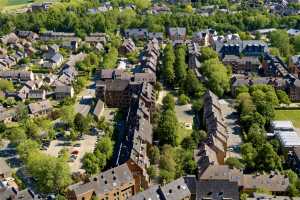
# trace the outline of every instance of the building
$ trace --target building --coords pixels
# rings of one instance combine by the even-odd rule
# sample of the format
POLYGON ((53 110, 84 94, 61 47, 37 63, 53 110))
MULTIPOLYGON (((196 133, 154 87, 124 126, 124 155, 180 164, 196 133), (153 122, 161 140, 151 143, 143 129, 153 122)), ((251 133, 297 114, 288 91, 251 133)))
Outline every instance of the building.
POLYGON ((131 74, 121 69, 102 69, 96 73, 99 79, 103 81, 108 80, 131 80, 131 74))
POLYGON ((258 77, 240 76, 234 76, 231 81, 231 92, 234 97, 236 94, 236 89, 240 86, 249 86, 249 87, 253 85, 264 84, 273 86, 276 90, 286 90, 287 86, 288 86, 285 79, 278 77, 280 78, 264 77, 258 77))
POLYGON ((46 91, 44 90, 30 90, 28 94, 28 98, 30 99, 39 100, 45 100, 46 98, 46 91))
POLYGON ((30 71, 24 71, 14 70, 10 70, 8 71, 0 71, 0 78, 6 79, 14 81, 27 81, 34 80, 34 74, 30 71))
POLYGON ((0 38, 0 42, 5 45, 14 44, 18 43, 19 41, 19 40, 18 36, 14 33, 10 33, 6 35, 5 35, 0 38))
POLYGON ((224 160, 226 156, 228 134, 226 125, 223 116, 221 107, 219 103, 219 99, 215 94, 208 90, 204 96, 204 102, 203 117, 204 125, 208 135, 207 140, 205 143, 215 152, 217 157, 216 156, 217 161, 214 161, 224 165, 224 160))
POLYGON ((108 107, 113 107, 128 108, 129 104, 130 104, 131 96, 135 90, 136 87, 138 87, 138 84, 131 82, 128 80, 107 80, 103 81, 97 81, 96 84, 96 95, 97 99, 101 99, 104 103, 105 102, 108 107))
POLYGON ((187 33, 186 28, 182 27, 172 27, 168 29, 168 33, 169 37, 172 41, 185 41, 187 33))
POLYGON ((142 28, 133 28, 131 29, 126 29, 124 35, 125 33, 125 37, 127 38, 140 39, 147 39, 148 37, 148 33, 149 35, 148 29, 142 28))
MULTIPOLYGON (((232 182, 237 184, 239 191, 246 192, 256 192, 257 188, 264 189, 273 193, 274 194, 281 194, 286 192, 289 186, 289 181, 288 177, 279 173, 274 171, 269 174, 259 174, 261 173, 253 174, 245 174, 241 171, 237 169, 232 169, 226 165, 209 165, 203 172, 198 175, 200 181, 206 181, 207 186, 209 182, 218 180, 219 181, 227 181, 232 182)), ((220 185, 215 185, 215 187, 223 187, 220 185)), ((232 186, 235 187, 237 186, 232 186)))
POLYGON ((43 58, 46 60, 43 64, 44 67, 54 69, 52 68, 60 67, 63 62, 63 57, 59 52, 59 47, 57 45, 53 45, 48 47, 48 52, 43 55, 43 58))
POLYGON ((0 121, 6 123, 11 122, 15 116, 16 112, 17 111, 13 108, 11 109, 9 109, 1 110, 0 115, 0 121))
POLYGON ((300 172, 300 147, 298 146, 297 146, 293 148, 291 152, 290 150, 288 157, 287 162, 292 169, 299 174, 300 172))
POLYGON ((54 92, 55 98, 60 100, 65 98, 68 97, 73 98, 74 96, 74 88, 72 86, 66 85, 62 85, 60 86, 56 86, 54 92))
POLYGON ((104 102, 102 100, 98 100, 94 109, 93 114, 98 120, 100 119, 103 113, 104 109, 104 102))
POLYGON ((295 56, 291 56, 289 59, 289 65, 288 67, 290 72, 296 76, 296 77, 300 78, 300 55, 293 55, 295 56))
POLYGON ((33 103, 30 103, 28 106, 30 114, 37 116, 38 115, 45 115, 49 113, 51 110, 52 112, 52 105, 49 100, 46 100, 37 102, 33 103))
POLYGON ((25 31, 20 30, 16 31, 17 36, 20 38, 26 39, 26 40, 30 41, 34 41, 38 39, 39 37, 39 35, 38 34, 31 31, 25 31))
POLYGON ((135 189, 136 183, 134 179, 133 174, 127 164, 123 164, 119 166, 108 170, 103 172, 96 176, 91 177, 86 183, 79 183, 72 185, 68 187, 68 196, 67 194, 69 200, 90 200, 94 197, 98 199, 102 199, 113 200, 117 199, 121 200, 125 200, 136 193, 135 189))
POLYGON ((39 11, 45 11, 49 9, 51 4, 53 3, 47 2, 43 3, 35 3, 31 4, 31 10, 32 12, 39 11))
POLYGON ((136 48, 135 44, 131 38, 127 38, 129 39, 125 39, 122 44, 119 48, 119 53, 125 55, 129 53, 131 53, 136 51, 136 48))
POLYGON ((268 53, 266 53, 263 58, 262 65, 263 72, 264 76, 279 77, 285 77, 289 75, 288 67, 286 65, 282 59, 276 56, 273 56, 268 53))
POLYGON ((226 42, 215 41, 214 47, 222 59, 225 55, 232 55, 241 56, 239 55, 248 56, 263 56, 266 52, 267 54, 268 46, 264 42, 255 40, 242 40, 244 41, 238 40, 228 40, 230 41, 226 42))
POLYGON ((5 160, 6 159, 0 158, 0 182, 3 179, 8 178, 6 177, 11 177, 12 173, 12 170, 8 165, 5 160))
POLYGON ((193 186, 194 187, 196 179, 194 176, 190 177, 186 176, 188 177, 182 177, 171 182, 163 186, 156 185, 152 186, 144 191, 137 194, 129 198, 129 200, 144 200, 142 199, 150 200, 148 199, 155 200, 184 200, 190 200, 194 192, 193 186), (194 183, 191 183, 189 179, 193 179, 194 183))
POLYGON ((188 44, 188 67, 191 69, 196 69, 201 67, 200 58, 200 48, 198 44, 199 43, 191 42, 189 43, 188 44))
POLYGON ((259 57, 255 57, 245 56, 241 57, 234 55, 225 55, 225 56, 222 61, 225 65, 228 65, 232 67, 232 72, 235 74, 242 74, 250 72, 253 72, 258 73, 260 68, 261 68, 261 64, 258 58, 259 57))

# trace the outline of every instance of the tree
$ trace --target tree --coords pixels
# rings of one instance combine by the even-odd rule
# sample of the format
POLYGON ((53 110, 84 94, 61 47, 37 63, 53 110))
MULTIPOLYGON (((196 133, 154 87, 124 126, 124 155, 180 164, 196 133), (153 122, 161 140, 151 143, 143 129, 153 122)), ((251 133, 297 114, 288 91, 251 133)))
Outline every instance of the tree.
POLYGON ((230 87, 230 74, 228 69, 217 59, 209 59, 204 62, 201 69, 202 69, 203 75, 207 77, 208 78, 208 82, 207 84, 210 89, 214 93, 219 96, 223 96, 224 93, 229 91, 230 87))
POLYGON ((60 111, 61 113, 61 118, 64 123, 71 127, 73 126, 73 125, 75 114, 73 106, 63 106, 60 111))
POLYGON ((103 62, 102 64, 104 68, 110 68, 108 69, 114 68, 116 67, 118 56, 118 50, 114 47, 110 47, 110 48, 107 54, 104 55, 103 62))
POLYGON ((197 144, 198 144, 207 139, 207 134, 206 132, 202 130, 194 129, 191 135, 191 136, 195 142, 197 144))
POLYGON ((189 137, 186 137, 182 140, 181 145, 184 149, 195 149, 197 147, 197 143, 196 142, 193 138, 192 136, 187 136, 189 137))
POLYGON ((157 175, 157 171, 155 166, 151 165, 147 168, 147 172, 151 179, 154 179, 157 175))
POLYGON ((192 13, 193 12, 193 8, 191 4, 187 4, 185 7, 185 11, 189 13, 192 13))
POLYGON ((269 143, 264 143, 261 148, 259 148, 256 160, 259 169, 267 171, 271 171, 277 169, 281 170, 282 168, 281 159, 274 150, 271 144, 269 143))
POLYGON ((106 159, 110 159, 113 153, 113 145, 114 147, 113 141, 110 139, 111 138, 106 136, 104 137, 98 142, 96 146, 96 150, 105 155, 106 157, 106 159))
POLYGON ((174 98, 172 94, 168 93, 163 99, 162 101, 163 105, 163 110, 174 110, 175 108, 175 103, 174 98))
POLYGON ((30 153, 37 152, 39 151, 39 144, 35 141, 28 139, 26 140, 25 140, 19 143, 18 147, 17 145, 17 149, 18 155, 19 155, 21 160, 26 163, 28 162, 28 158, 30 153))
POLYGON ((176 145, 177 137, 178 123, 177 118, 174 111, 169 109, 165 111, 164 111, 161 116, 159 122, 156 132, 157 139, 158 139, 161 145, 166 144, 170 144, 174 146, 176 145))
POLYGON ((175 72, 176 80, 177 85, 181 85, 185 79, 187 74, 186 67, 187 69, 187 66, 185 62, 186 52, 184 47, 183 46, 179 46, 178 48, 177 46, 175 53, 176 55, 174 67, 175 72))
POLYGON ((89 123, 88 119, 81 114, 79 113, 78 112, 75 116, 74 120, 73 124, 74 122, 74 126, 76 130, 81 132, 85 132, 87 131, 89 127, 89 123))
POLYGON ((288 96, 285 91, 281 90, 277 90, 276 92, 278 99, 281 104, 284 104, 289 105, 291 102, 288 96))
POLYGON ((253 147, 257 148, 262 146, 266 141, 266 136, 264 131, 258 124, 254 123, 255 124, 252 124, 248 132, 247 137, 247 142, 251 142, 253 146, 253 147))
POLYGON ((13 92, 15 89, 13 84, 12 81, 7 80, 3 79, 0 79, 0 90, 2 91, 13 92))
POLYGON ((35 123, 34 122, 32 119, 27 119, 24 124, 25 126, 24 125, 26 132, 26 133, 29 137, 34 138, 35 138, 35 139, 39 137, 41 132, 40 127, 35 123))
POLYGON ((231 167, 232 168, 242 169, 244 168, 244 164, 237 158, 233 157, 230 157, 226 159, 225 164, 231 167))
POLYGON ((134 0, 134 2, 138 9, 143 10, 150 7, 151 5, 151 1, 149 0, 134 0))
POLYGON ((257 151, 256 150, 252 145, 251 143, 244 143, 241 147, 241 149, 242 157, 246 165, 246 167, 251 169, 255 168, 256 164, 255 160, 257 155, 257 151))
POLYGON ((96 155, 95 157, 94 153, 86 153, 83 158, 83 164, 82 166, 84 170, 85 168, 86 173, 89 174, 95 174, 99 172, 99 167, 98 165, 96 155))
POLYGON ((294 37, 294 47, 296 52, 300 52, 300 36, 298 35, 294 37))
POLYGON ((148 152, 149 156, 150 162, 152 164, 158 164, 160 159, 160 151, 158 147, 157 146, 153 146, 149 148, 149 154, 148 152))
POLYGON ((192 103, 192 108, 193 112, 200 112, 200 111, 203 107, 203 100, 201 99, 196 99, 198 100, 194 100, 192 103))
POLYGON ((205 88, 197 78, 195 74, 192 70, 188 70, 187 73, 186 78, 183 85, 183 89, 185 93, 186 94, 191 97, 200 97, 204 94, 205 90, 205 88))
POLYGON ((25 131, 22 127, 15 127, 8 129, 6 132, 6 134, 11 142, 12 143, 16 145, 20 144, 23 141, 27 139, 27 137, 25 131))
POLYGON ((27 106, 23 103, 18 103, 18 105, 16 107, 16 113, 15 117, 16 121, 20 121, 24 120, 28 118, 28 110, 27 106))
POLYGON ((291 51, 291 47, 289 41, 289 37, 287 32, 283 30, 275 30, 277 31, 272 31, 270 34, 270 39, 272 46, 273 46, 279 49, 281 55, 284 56, 289 56, 289 55, 291 51))
POLYGON ((179 105, 185 105, 189 103, 190 99, 189 97, 184 94, 182 94, 178 97, 178 101, 179 105))
POLYGON ((201 60, 203 62, 210 59, 214 59, 218 58, 218 56, 217 52, 212 49, 213 48, 207 47, 202 47, 200 51, 201 53, 200 61, 201 60))
POLYGON ((55 158, 39 152, 33 152, 29 154, 27 161, 27 168, 30 173, 37 181, 37 185, 40 192, 49 193, 58 193, 63 191, 71 182, 70 170, 69 166, 64 158, 55 158))
POLYGON ((248 93, 249 92, 249 88, 245 85, 242 85, 237 87, 235 92, 236 96, 237 96, 242 93, 248 93))
POLYGON ((164 50, 163 55, 163 62, 162 75, 167 85, 168 84, 169 86, 173 86, 175 79, 175 73, 174 68, 175 56, 172 44, 170 43, 168 43, 164 50))

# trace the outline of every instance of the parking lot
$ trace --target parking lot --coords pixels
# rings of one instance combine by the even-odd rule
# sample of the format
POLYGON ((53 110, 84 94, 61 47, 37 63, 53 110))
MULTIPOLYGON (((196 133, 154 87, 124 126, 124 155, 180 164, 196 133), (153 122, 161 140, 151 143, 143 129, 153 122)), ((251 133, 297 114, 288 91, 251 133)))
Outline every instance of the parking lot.
POLYGON ((73 162, 69 162, 71 172, 83 172, 84 170, 80 168, 82 167, 81 160, 85 154, 89 152, 93 152, 97 141, 97 136, 85 135, 84 135, 82 140, 79 140, 75 142, 70 142, 63 140, 52 140, 48 149, 43 152, 47 153, 49 155, 58 157, 59 152, 63 149, 67 149, 70 153, 71 154, 75 152, 77 156, 75 157, 77 157, 73 162))

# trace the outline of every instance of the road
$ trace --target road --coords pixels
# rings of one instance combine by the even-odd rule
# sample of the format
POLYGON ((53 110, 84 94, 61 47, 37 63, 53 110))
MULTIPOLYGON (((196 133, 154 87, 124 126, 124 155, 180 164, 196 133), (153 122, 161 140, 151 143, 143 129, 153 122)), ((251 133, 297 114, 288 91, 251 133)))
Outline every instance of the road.
POLYGON ((235 108, 234 107, 234 100, 230 99, 223 99, 219 101, 219 102, 222 107, 222 113, 226 123, 228 130, 228 135, 229 135, 227 143, 227 148, 228 148, 226 157, 234 157, 241 158, 241 155, 239 151, 239 148, 242 143, 242 140, 240 135, 241 133, 241 129, 239 125, 238 124, 238 114, 235 108))

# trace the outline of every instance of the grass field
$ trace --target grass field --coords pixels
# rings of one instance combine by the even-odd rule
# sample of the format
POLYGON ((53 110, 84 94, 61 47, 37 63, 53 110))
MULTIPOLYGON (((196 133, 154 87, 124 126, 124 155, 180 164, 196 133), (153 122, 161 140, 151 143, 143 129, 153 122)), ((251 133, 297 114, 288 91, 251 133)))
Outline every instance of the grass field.
POLYGON ((177 141, 178 144, 180 144, 184 138, 185 138, 191 135, 192 131, 191 129, 186 129, 184 125, 185 124, 180 123, 179 126, 177 141))
POLYGON ((275 118, 275 120, 288 120, 292 121, 295 127, 300 128, 300 110, 276 110, 275 113, 276 113, 275 118))
MULTIPOLYGON (((45 1, 49 2, 49 0, 47 1, 48 0, 0 0, 0 10, 8 11, 13 10, 19 9, 25 7, 30 4, 32 3, 36 3, 47 2, 45 1)), ((51 1, 53 0, 50 0, 51 1)))

